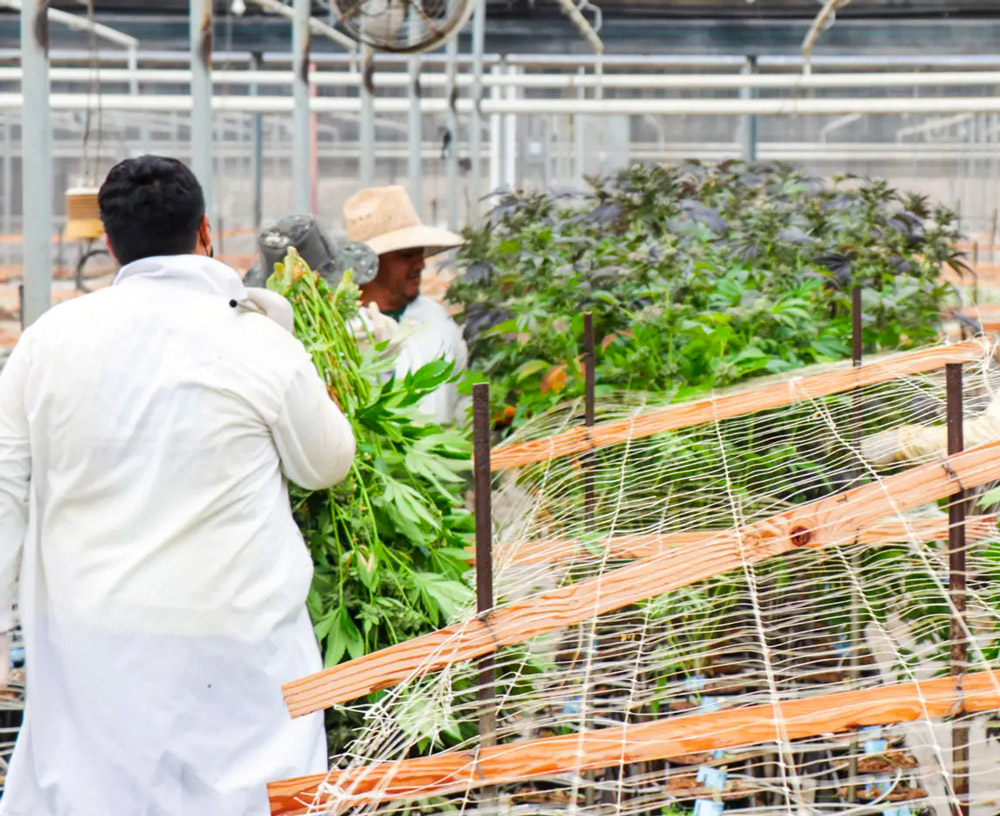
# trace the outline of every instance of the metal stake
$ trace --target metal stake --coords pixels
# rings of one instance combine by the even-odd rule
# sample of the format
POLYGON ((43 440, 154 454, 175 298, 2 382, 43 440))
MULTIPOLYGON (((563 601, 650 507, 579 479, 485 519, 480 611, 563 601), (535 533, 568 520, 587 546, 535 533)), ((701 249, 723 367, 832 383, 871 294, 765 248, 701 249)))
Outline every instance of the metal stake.
MULTIPOLYGON (((850 668, 850 678, 856 681, 861 675, 861 653, 862 625, 857 587, 852 584, 851 591, 850 668)), ((861 367, 863 359, 863 324, 862 291, 860 286, 855 285, 852 290, 851 318, 852 322, 852 363, 855 368, 861 367)), ((858 740, 855 735, 851 741, 848 773, 850 778, 848 788, 849 802, 858 802, 858 790, 854 783, 858 775, 858 740)), ((855 450, 860 452, 862 433, 862 417, 860 396, 856 391, 852 397, 852 442, 855 450)), ((852 570, 855 575, 860 574, 860 563, 856 554, 851 557, 852 570)), ((859 481, 864 472, 863 467, 858 467, 856 477, 859 481)))
MULTIPOLYGON (((478 383, 473 386, 473 420, 476 563, 477 611, 481 617, 490 615, 494 605, 492 547, 492 479, 490 459, 490 393, 488 383, 478 383)), ((496 718, 494 657, 492 653, 478 659, 479 734, 481 747, 496 746, 496 718)), ((482 790, 482 801, 495 803, 498 794, 496 787, 487 787, 482 790)))
MULTIPOLYGON (((951 676, 955 677, 960 701, 962 681, 967 665, 966 614, 966 493, 960 487, 951 498, 949 509, 949 594, 952 607, 950 664, 951 676)), ((969 816, 968 726, 955 721, 952 726, 952 787, 955 798, 952 809, 955 816, 969 816)), ((963 412, 962 363, 946 364, 947 436, 949 457, 964 450, 963 412)), ((965 713, 962 705, 957 714, 965 713)))
POLYGON ((21 7, 20 22, 23 109, 22 118, 22 187, 23 279, 24 293, 21 312, 24 325, 30 325, 48 309, 51 303, 52 269, 52 254, 51 237, 53 233, 49 56, 48 3, 43 0, 24 0, 21 7))
MULTIPOLYGON (((583 314, 584 324, 584 362, 585 384, 585 410, 584 421, 586 428, 595 425, 595 371, 596 361, 593 316, 590 311, 583 314)), ((593 465, 593 454, 588 454, 585 459, 583 471, 584 485, 584 506, 588 533, 593 524, 595 497, 593 465)))
POLYGON ((863 313, 862 308, 861 287, 855 285, 852 291, 852 356, 854 367, 860 366, 862 361, 863 351, 862 319, 863 313))

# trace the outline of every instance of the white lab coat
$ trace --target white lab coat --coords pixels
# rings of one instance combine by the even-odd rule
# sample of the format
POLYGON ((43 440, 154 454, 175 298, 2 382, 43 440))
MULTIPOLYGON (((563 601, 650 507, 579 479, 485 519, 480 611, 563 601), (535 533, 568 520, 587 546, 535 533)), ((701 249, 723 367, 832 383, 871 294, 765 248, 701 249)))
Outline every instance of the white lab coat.
MULTIPOLYGON (((424 296, 420 296, 405 309, 400 322, 400 333, 403 338, 395 363, 395 373, 398 379, 441 357, 455 363, 455 373, 463 372, 467 368, 468 357, 467 348, 459 328, 448 312, 443 306, 424 296)), ((419 405, 420 413, 430 421, 438 423, 465 423, 468 406, 466 401, 460 400, 456 383, 448 383, 427 396, 419 405)))
POLYGON ((265 782, 325 770, 327 758, 322 715, 291 720, 282 701, 281 684, 322 668, 318 647, 304 604, 312 574, 311 559, 292 516, 284 477, 317 490, 343 479, 355 454, 350 425, 332 402, 301 343, 264 316, 229 305, 245 297, 238 274, 219 262, 196 255, 145 259, 122 268, 112 287, 55 307, 25 332, 0 376, 0 629, 8 629, 20 555, 20 610, 27 655, 27 708, 0 806, 3 816, 263 816, 269 813, 265 782))

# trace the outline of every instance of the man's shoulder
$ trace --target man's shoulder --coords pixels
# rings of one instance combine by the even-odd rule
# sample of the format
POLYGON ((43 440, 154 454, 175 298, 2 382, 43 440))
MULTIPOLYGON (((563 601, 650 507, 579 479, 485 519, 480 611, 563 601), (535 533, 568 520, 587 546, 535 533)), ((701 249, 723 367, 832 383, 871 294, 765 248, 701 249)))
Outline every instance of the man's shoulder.
POLYGON ((36 336, 43 336, 51 332, 61 331, 67 324, 79 321, 96 320, 99 313, 114 308, 112 303, 121 293, 111 286, 64 300, 51 306, 30 327, 31 333, 36 336))

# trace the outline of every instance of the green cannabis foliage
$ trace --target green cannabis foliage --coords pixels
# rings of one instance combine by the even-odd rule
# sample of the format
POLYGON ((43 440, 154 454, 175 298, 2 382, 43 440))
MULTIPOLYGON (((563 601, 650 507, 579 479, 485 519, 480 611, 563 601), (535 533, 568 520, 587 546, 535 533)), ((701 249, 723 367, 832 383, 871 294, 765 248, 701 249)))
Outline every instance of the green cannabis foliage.
POLYGON ((597 386, 653 391, 677 400, 761 374, 771 374, 851 355, 850 299, 854 284, 863 287, 865 352, 906 348, 936 340, 940 330, 940 310, 950 288, 939 277, 943 263, 964 271, 954 214, 917 195, 905 195, 880 182, 841 177, 830 184, 781 165, 728 162, 712 167, 692 161, 677 167, 633 166, 611 177, 590 179, 588 192, 546 193, 516 192, 501 195, 484 226, 468 230, 460 259, 467 272, 452 285, 448 298, 461 306, 473 367, 492 383, 495 397, 516 423, 582 391, 582 313, 593 311, 598 343, 597 386))
POLYGON ((333 291, 292 251, 267 284, 293 304, 296 336, 304 343, 332 395, 352 423, 358 450, 347 480, 328 490, 311 492, 292 488, 294 513, 316 565, 308 605, 328 666, 398 643, 443 625, 472 597, 464 575, 468 572, 467 536, 475 528, 462 500, 472 449, 463 433, 413 421, 413 409, 421 398, 450 379, 452 366, 441 359, 397 380, 389 376, 377 350, 360 352, 352 323, 358 312, 358 289, 347 275, 333 291))

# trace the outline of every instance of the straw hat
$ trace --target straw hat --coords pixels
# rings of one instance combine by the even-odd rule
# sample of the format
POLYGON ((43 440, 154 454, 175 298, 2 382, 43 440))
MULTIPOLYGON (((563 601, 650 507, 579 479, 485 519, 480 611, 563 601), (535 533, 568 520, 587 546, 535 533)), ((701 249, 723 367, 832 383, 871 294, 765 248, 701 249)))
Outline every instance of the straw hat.
POLYGON ((366 243, 378 255, 403 249, 424 248, 427 257, 464 244, 463 237, 449 231, 425 225, 420 220, 405 188, 394 185, 363 189, 346 201, 343 210, 347 235, 350 240, 366 243))

